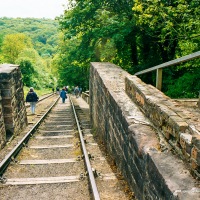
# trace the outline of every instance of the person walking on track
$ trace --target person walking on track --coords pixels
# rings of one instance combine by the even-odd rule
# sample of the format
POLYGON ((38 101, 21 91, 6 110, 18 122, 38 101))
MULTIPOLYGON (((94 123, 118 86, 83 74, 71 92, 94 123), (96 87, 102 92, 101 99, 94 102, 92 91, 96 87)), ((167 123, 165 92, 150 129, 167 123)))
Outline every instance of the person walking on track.
POLYGON ((64 87, 60 93, 60 97, 62 98, 62 103, 65 103, 65 99, 67 98, 67 94, 65 90, 65 89, 64 87))
POLYGON ((31 87, 26 97, 26 102, 30 102, 31 113, 34 115, 35 114, 36 104, 39 98, 35 92, 34 91, 33 87, 31 87))
POLYGON ((74 93, 77 99, 79 96, 79 87, 77 85, 74 90, 74 93))

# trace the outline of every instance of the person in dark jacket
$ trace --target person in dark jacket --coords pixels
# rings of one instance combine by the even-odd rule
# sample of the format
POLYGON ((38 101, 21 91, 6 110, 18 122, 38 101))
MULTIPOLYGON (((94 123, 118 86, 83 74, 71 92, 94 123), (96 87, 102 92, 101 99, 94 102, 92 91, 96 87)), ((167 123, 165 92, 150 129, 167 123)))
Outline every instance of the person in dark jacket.
POLYGON ((62 98, 62 103, 65 103, 65 99, 67 98, 67 94, 65 90, 65 89, 64 87, 60 93, 60 97, 62 98))
POLYGON ((33 87, 31 87, 26 97, 26 102, 30 102, 31 113, 34 114, 35 114, 36 102, 37 102, 39 98, 35 92, 34 91, 33 87))

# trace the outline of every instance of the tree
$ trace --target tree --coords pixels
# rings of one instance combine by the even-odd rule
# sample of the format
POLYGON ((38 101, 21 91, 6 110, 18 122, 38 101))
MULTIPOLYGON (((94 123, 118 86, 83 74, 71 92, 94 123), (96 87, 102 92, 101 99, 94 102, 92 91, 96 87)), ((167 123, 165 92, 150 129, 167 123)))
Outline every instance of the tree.
POLYGON ((2 53, 4 58, 4 62, 13 63, 15 63, 16 59, 17 59, 19 54, 26 48, 31 48, 32 46, 31 39, 27 36, 26 35, 21 33, 16 33, 18 34, 12 34, 6 35, 3 41, 2 48, 2 53))
POLYGON ((22 75, 22 79, 25 86, 30 87, 33 85, 33 77, 35 72, 34 67, 32 61, 27 58, 21 58, 17 60, 17 62, 20 66, 21 71, 22 75))
POLYGON ((79 67, 81 72, 79 79, 82 79, 82 73, 84 72, 86 76, 83 82, 87 85, 84 86, 88 88, 88 73, 89 63, 93 61, 104 61, 113 62, 121 65, 123 62, 123 67, 129 70, 133 67, 133 63, 137 64, 135 40, 137 38, 130 36, 134 29, 134 23, 131 18, 131 15, 133 3, 126 1, 123 4, 120 0, 114 3, 118 2, 118 10, 111 1, 106 2, 98 0, 94 3, 90 0, 85 1, 79 0, 75 5, 72 0, 70 9, 65 11, 65 15, 59 19, 60 26, 64 34, 64 40, 66 45, 61 46, 60 51, 60 56, 63 61, 59 67, 61 71, 74 64, 76 68, 79 67))
MULTIPOLYGON (((140 65, 137 70, 138 72, 141 65, 143 69, 172 60, 185 55, 190 54, 199 50, 200 41, 199 38, 200 25, 199 14, 199 1, 191 0, 174 0, 176 1, 163 0, 159 1, 155 0, 148 1, 136 0, 133 9, 134 16, 138 31, 137 35, 139 43, 138 50, 140 53, 140 65)), ((174 97, 180 97, 184 95, 178 95, 184 91, 185 91, 185 95, 190 93, 196 97, 198 93, 196 87, 191 87, 193 88, 190 92, 188 87, 184 84, 177 85, 176 88, 179 88, 180 93, 176 91, 175 84, 179 82, 180 83, 179 78, 182 80, 188 80, 194 76, 190 75, 190 73, 194 73, 196 70, 194 66, 199 66, 199 60, 187 63, 177 67, 169 68, 164 70, 165 78, 163 82, 163 91, 174 97), (188 79, 185 76, 191 77, 188 79), (170 90, 170 92, 166 91, 170 90)), ((143 76, 143 79, 149 83, 153 82, 147 79, 153 79, 149 75, 143 76)), ((192 78, 190 83, 192 84, 192 78)))
MULTIPOLYGON (((145 1, 141 0, 130 1, 126 0, 94 0, 82 0, 72 1, 68 8, 63 15, 59 19, 60 28, 63 32, 64 36, 64 41, 60 48, 59 72, 63 80, 67 76, 66 71, 70 69, 70 73, 78 73, 80 80, 82 74, 72 70, 73 67, 82 69, 87 74, 87 69, 92 61, 105 61, 112 62, 120 66, 124 69, 133 74, 138 71, 163 63, 184 55, 198 51, 199 47, 199 42, 198 35, 200 27, 198 11, 199 11, 199 2, 195 0, 177 0, 173 1, 165 0, 149 0, 145 1)), ((180 69, 175 67, 164 70, 168 78, 164 81, 163 86, 164 92, 169 89, 168 85, 174 77, 178 78, 183 75, 180 69)), ((141 78, 146 82, 151 84, 155 84, 155 76, 147 74, 141 78)), ((189 69, 188 65, 182 65, 186 71, 189 69)), ((86 84, 88 76, 83 80, 86 84)), ((190 62, 189 66, 192 66, 190 62)))

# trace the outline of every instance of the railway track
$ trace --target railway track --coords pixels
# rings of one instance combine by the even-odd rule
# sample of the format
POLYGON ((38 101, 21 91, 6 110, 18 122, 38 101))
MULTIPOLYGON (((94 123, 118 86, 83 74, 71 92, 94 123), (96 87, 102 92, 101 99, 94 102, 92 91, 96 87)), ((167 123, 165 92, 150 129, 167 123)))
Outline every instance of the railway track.
POLYGON ((78 99, 72 97, 63 104, 59 98, 44 114, 40 119, 15 147, 4 159, 0 164, 0 173, 1 177, 0 194, 2 200, 25 200, 34 199, 38 200, 43 199, 53 200, 58 199, 74 199, 78 200, 99 199, 130 199, 125 190, 124 180, 119 180, 116 175, 112 170, 107 161, 106 156, 101 150, 91 134, 91 130, 88 113, 88 109, 82 108, 78 99))

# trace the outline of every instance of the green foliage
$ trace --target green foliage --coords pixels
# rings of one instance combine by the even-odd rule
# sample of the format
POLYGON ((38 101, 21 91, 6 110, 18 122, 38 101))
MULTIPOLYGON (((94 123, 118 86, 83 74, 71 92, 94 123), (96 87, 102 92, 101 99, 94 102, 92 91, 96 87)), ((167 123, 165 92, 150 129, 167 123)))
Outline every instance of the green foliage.
POLYGON ((10 34, 6 35, 3 41, 2 46, 2 53, 4 60, 4 62, 11 63, 15 63, 16 60, 21 52, 26 48, 31 48, 32 46, 32 44, 30 38, 24 34, 20 33, 15 33, 17 34, 10 34))
MULTIPOLYGON (((60 48, 60 60, 58 66, 60 70, 60 74, 68 68, 72 71, 70 66, 77 68, 73 71, 78 74, 75 75, 71 74, 71 76, 77 77, 78 80, 74 81, 74 85, 76 85, 75 82, 81 82, 83 87, 88 88, 88 81, 89 83, 88 74, 88 69, 90 65, 90 62, 96 61, 113 62, 117 64, 121 64, 124 63, 124 68, 130 69, 131 63, 132 62, 130 54, 131 54, 129 42, 136 39, 129 34, 133 31, 131 26, 133 22, 127 18, 128 14, 131 10, 127 11, 127 5, 125 6, 125 10, 123 14, 114 13, 115 8, 110 1, 111 8, 107 8, 102 1, 96 1, 94 5, 90 0, 85 1, 78 1, 76 5, 72 0, 70 9, 66 11, 64 16, 59 19, 59 22, 64 34, 64 42, 61 43, 60 48), (86 76, 83 79, 83 74, 86 76)), ((67 83, 68 80, 66 76, 61 75, 67 83)))
POLYGON ((31 62, 35 64, 39 58, 40 59, 41 59, 38 53, 35 49, 31 48, 26 48, 22 51, 21 52, 19 55, 19 58, 28 58, 32 61, 31 62))
POLYGON ((199 79, 200 75, 200 70, 197 68, 189 72, 184 73, 183 76, 182 76, 176 80, 171 81, 169 85, 168 84, 168 89, 166 93, 168 95, 172 97, 173 98, 198 98, 200 90, 200 83, 199 79))
POLYGON ((19 63, 22 75, 23 82, 25 86, 30 87, 32 86, 33 80, 33 74, 35 73, 33 65, 30 60, 23 58, 22 58, 18 60, 18 64, 19 63))
MULTIPOLYGON (((78 83, 76 79, 81 80, 84 84, 88 85, 88 75, 83 80, 81 70, 86 74, 90 62, 97 61, 112 62, 120 66, 129 72, 134 73, 174 59, 194 52, 199 50, 199 33, 200 29, 199 10, 199 1, 193 0, 178 0, 172 1, 160 0, 162 1, 154 0, 149 1, 137 0, 133 1, 109 0, 96 0, 95 2, 91 0, 77 0, 76 2, 70 0, 71 3, 63 16, 59 18, 60 29, 63 30, 64 38, 59 47, 59 58, 55 64, 59 69, 60 79, 65 82, 73 79, 73 83, 78 83), (70 72, 71 78, 68 75, 70 72)), ((192 64, 188 63, 176 68, 175 66, 164 70, 167 75, 164 78, 163 90, 174 97, 175 97, 176 92, 173 93, 172 80, 181 81, 184 74, 184 79, 193 81, 188 69, 192 68, 192 64)), ((188 91, 190 87, 180 86, 178 91, 185 91, 184 94, 192 94, 195 96, 197 88, 191 87, 191 91, 188 91)), ((145 82, 153 84, 155 81, 155 74, 151 73, 141 77, 145 82)), ((197 69, 200 68, 198 61, 197 69)))
MULTIPOLYGON (((49 19, 45 19, 25 18, 9 18, 3 17, 5 18, 0 18, 0 26, 1 32, 0 34, 5 36, 5 35, 18 33, 22 33, 26 35, 30 38, 31 38, 33 44, 33 48, 38 51, 40 55, 46 54, 46 48, 45 50, 46 45, 52 46, 50 47, 54 49, 57 47, 59 38, 58 35, 58 22, 54 20, 49 19), (42 46, 42 51, 41 49, 42 46)), ((55 50, 52 52, 54 53, 57 51, 55 50)))
POLYGON ((29 87, 32 86, 37 89, 42 89, 51 87, 55 85, 56 79, 56 74, 52 75, 52 65, 51 67, 52 58, 56 52, 59 39, 58 38, 59 35, 57 30, 58 24, 56 21, 48 19, 20 18, 12 19, 14 18, 0 18, 0 26, 1 30, 0 41, 0 62, 14 63, 19 64, 21 68, 24 85, 29 87))

